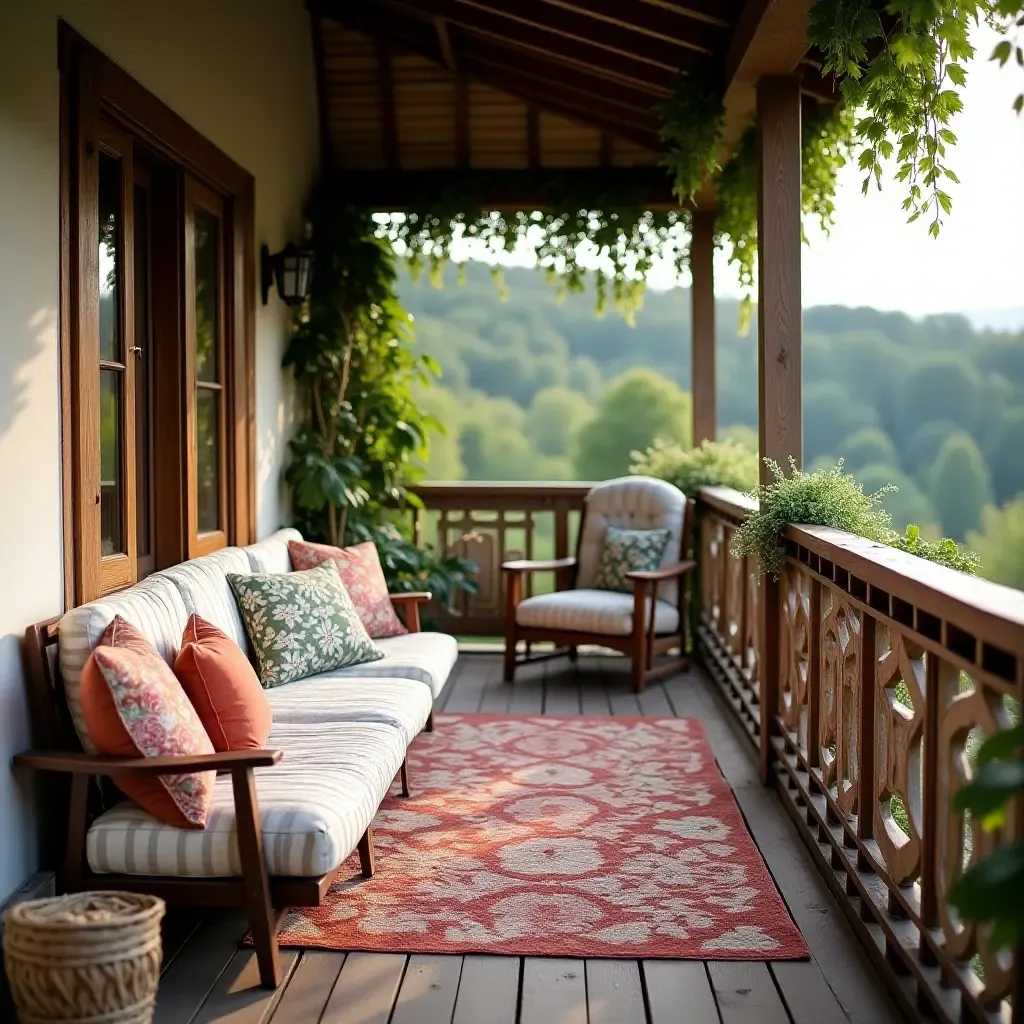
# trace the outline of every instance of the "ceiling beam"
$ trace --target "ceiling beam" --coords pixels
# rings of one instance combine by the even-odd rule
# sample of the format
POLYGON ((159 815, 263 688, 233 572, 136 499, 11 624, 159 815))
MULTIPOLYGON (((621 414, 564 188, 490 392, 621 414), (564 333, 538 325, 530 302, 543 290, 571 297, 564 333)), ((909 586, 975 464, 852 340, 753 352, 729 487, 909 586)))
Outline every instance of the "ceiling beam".
POLYGON ((672 196, 669 179, 661 166, 523 170, 426 170, 391 172, 373 171, 335 171, 330 182, 353 204, 383 211, 395 211, 442 202, 453 194, 474 196, 480 210, 503 209, 545 209, 557 205, 558 197, 566 195, 585 197, 596 204, 604 196, 616 196, 619 203, 633 201, 655 210, 677 209, 678 205, 672 196))
MULTIPOLYGON (((535 24, 513 12, 521 12, 520 0, 512 8, 492 9, 456 0, 387 0, 387 9, 408 11, 423 16, 441 15, 450 23, 472 34, 519 46, 552 58, 640 84, 654 83, 670 89, 679 68, 684 67, 697 55, 680 47, 674 52, 678 59, 666 63, 649 57, 648 46, 642 46, 640 54, 630 51, 622 42, 623 33, 612 30, 607 39, 619 36, 619 45, 610 45, 582 36, 557 33, 535 24)), ((382 3, 367 4, 367 0, 350 0, 336 5, 341 20, 349 7, 371 6, 379 11, 382 3)))
POLYGON ((434 20, 438 40, 445 66, 453 73, 458 74, 458 67, 446 20, 442 17, 436 16, 434 20))
MULTIPOLYGON (((593 94, 562 88, 560 84, 531 77, 514 69, 514 54, 507 69, 470 56, 470 47, 460 47, 460 66, 465 74, 514 96, 525 103, 535 103, 543 109, 599 130, 606 130, 654 151, 660 151, 659 124, 653 112, 623 108, 612 101, 595 103, 593 94)), ((394 17, 380 7, 347 3, 336 17, 350 28, 364 33, 392 48, 406 49, 438 64, 444 63, 432 22, 394 17)), ((611 83, 601 87, 611 90, 611 83)))
MULTIPOLYGON (((680 8, 658 8, 635 3, 626 5, 619 0, 542 0, 543 4, 563 10, 581 19, 581 29, 589 35, 592 27, 585 24, 587 18, 605 23, 633 34, 662 42, 667 42, 703 53, 710 53, 725 44, 728 38, 728 26, 720 26, 686 17, 680 8)), ((509 5, 514 11, 518 5, 509 5)))
MULTIPOLYGON (((361 24, 392 26, 396 29, 428 27, 437 49, 433 17, 438 14, 444 17, 450 30, 454 24, 474 41, 484 39, 494 44, 517 49, 568 67, 579 67, 608 80, 617 80, 634 88, 653 89, 666 95, 671 89, 677 74, 633 58, 613 53, 588 44, 563 38, 483 12, 464 8, 470 16, 453 18, 449 15, 457 8, 453 0, 315 0, 310 0, 311 8, 318 13, 358 29, 361 24)), ((433 58, 443 64, 443 57, 433 58)))
POLYGON ((397 168, 399 164, 399 148, 391 60, 391 50, 385 41, 378 39, 376 47, 378 76, 378 86, 383 126, 383 150, 385 165, 390 168, 397 168))
POLYGON ((739 5, 738 0, 634 0, 634 4, 659 8, 710 24, 731 28, 735 20, 739 5))

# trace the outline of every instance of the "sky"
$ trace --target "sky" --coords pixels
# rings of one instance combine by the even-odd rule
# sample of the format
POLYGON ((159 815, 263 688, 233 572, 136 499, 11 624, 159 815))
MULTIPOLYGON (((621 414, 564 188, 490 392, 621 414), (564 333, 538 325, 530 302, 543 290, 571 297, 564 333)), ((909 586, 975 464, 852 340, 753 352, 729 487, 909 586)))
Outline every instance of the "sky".
MULTIPOLYGON (((948 162, 961 181, 947 186, 954 205, 937 240, 928 235, 926 218, 908 225, 901 204, 906 194, 904 185, 887 174, 881 192, 872 187, 866 196, 861 193, 862 174, 853 159, 838 175, 835 224, 827 236, 814 221, 805 225, 809 244, 803 247, 803 307, 827 304, 862 305, 919 316, 948 312, 970 313, 979 325, 992 321, 1002 327, 998 311, 1015 311, 1009 321, 1024 324, 1024 118, 1012 110, 1013 99, 1024 87, 1024 73, 1012 63, 1002 68, 988 59, 999 36, 983 25, 972 36, 978 54, 968 65, 968 79, 963 94, 964 109, 950 124, 959 141, 948 153, 948 162)), ((716 293, 734 296, 742 294, 735 271, 719 251, 716 262, 716 293)), ((669 266, 655 266, 647 278, 650 288, 664 289, 680 283, 669 266)), ((522 265, 527 260, 514 256, 500 261, 522 265)), ((464 254, 479 258, 481 254, 468 246, 464 254)), ((458 246, 452 255, 461 258, 458 246)))

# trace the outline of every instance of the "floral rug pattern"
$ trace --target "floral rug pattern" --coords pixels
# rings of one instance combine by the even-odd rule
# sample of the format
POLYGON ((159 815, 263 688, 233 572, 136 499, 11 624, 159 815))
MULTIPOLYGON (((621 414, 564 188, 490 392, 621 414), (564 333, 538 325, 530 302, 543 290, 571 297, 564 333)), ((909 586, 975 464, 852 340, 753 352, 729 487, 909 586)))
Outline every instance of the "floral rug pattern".
POLYGON ((413 798, 387 797, 375 820, 376 875, 360 880, 355 860, 321 907, 291 912, 281 931, 284 945, 349 950, 609 957, 773 960, 807 957, 807 947, 793 923, 716 764, 698 720, 674 718, 443 715, 433 733, 420 734, 409 753, 413 798))

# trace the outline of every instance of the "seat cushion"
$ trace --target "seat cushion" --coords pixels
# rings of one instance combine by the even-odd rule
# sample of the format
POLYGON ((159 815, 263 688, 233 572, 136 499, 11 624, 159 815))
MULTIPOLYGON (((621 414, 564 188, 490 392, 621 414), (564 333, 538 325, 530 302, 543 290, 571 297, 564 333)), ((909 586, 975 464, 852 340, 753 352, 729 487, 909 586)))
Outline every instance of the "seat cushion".
POLYGON ((79 698, 80 679, 85 664, 107 626, 119 614, 136 628, 157 650, 165 662, 172 664, 188 619, 188 615, 179 590, 170 579, 157 575, 123 591, 68 611, 61 619, 59 625, 59 663, 68 705, 75 728, 86 752, 95 753, 96 749, 89 737, 79 698))
POLYGON ((261 541, 243 548, 250 563, 250 571, 264 573, 285 573, 293 570, 288 550, 289 541, 299 541, 303 539, 301 533, 293 528, 283 528, 261 541))
MULTIPOLYGON (((339 722, 311 725, 276 722, 267 745, 285 751, 281 763, 255 772, 265 854, 270 875, 314 877, 335 869, 354 850, 401 766, 407 747, 402 730, 384 722, 339 722)), ((87 835, 87 861, 93 872, 186 877, 240 876, 231 776, 218 776, 205 829, 201 831, 176 829, 165 825, 130 801, 113 808, 95 820, 87 835)))
POLYGON ((226 573, 246 574, 252 571, 248 556, 242 548, 228 547, 161 571, 157 575, 170 579, 179 590, 187 612, 190 616, 195 614, 227 634, 244 652, 248 650, 248 639, 234 595, 227 581, 226 573))
MULTIPOLYGON (((614 591, 579 589, 541 595, 523 600, 517 607, 516 620, 519 625, 537 628, 582 632, 608 636, 624 636, 632 633, 634 602, 633 595, 614 591)), ((666 601, 657 600, 655 610, 655 631, 659 634, 671 634, 677 631, 679 624, 678 608, 666 601)), ((645 630, 649 621, 651 603, 648 597, 646 605, 645 630)))
POLYGON ((436 699, 441 692, 458 658, 458 644, 454 637, 447 634, 431 632, 417 632, 375 641, 378 648, 384 652, 384 657, 376 662, 341 669, 335 674, 339 676, 357 676, 370 678, 387 677, 418 681, 429 686, 432 696, 436 699))
POLYGON ((265 691, 276 723, 316 723, 372 721, 389 723, 400 728, 410 744, 424 727, 432 708, 432 691, 418 680, 395 678, 349 676, 336 672, 329 672, 265 691))

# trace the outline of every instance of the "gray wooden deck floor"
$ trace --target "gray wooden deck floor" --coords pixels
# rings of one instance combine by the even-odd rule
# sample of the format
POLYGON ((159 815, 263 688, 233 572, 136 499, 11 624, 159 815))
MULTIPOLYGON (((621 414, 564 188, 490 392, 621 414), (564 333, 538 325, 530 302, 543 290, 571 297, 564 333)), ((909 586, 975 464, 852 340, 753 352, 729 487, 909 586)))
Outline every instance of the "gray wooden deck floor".
POLYGON ((614 960, 282 951, 286 982, 274 994, 259 989, 253 953, 237 948, 246 925, 238 913, 172 914, 165 930, 165 966, 156 1013, 156 1024, 319 1024, 670 1024, 843 1024, 884 1024, 901 1019, 870 966, 773 790, 759 784, 752 750, 710 681, 699 668, 633 695, 624 660, 586 656, 574 667, 563 661, 545 662, 520 671, 514 688, 501 682, 501 659, 492 655, 464 654, 443 697, 442 710, 462 712, 688 716, 702 719, 718 764, 732 788, 748 827, 813 955, 810 961, 769 963, 716 961, 614 960))

